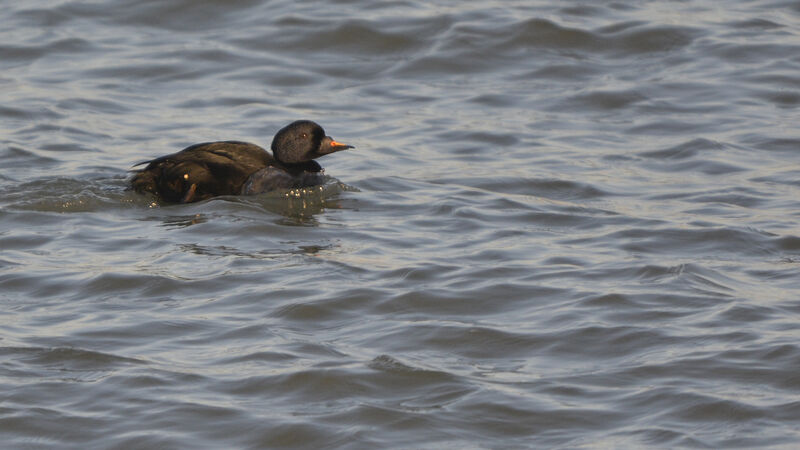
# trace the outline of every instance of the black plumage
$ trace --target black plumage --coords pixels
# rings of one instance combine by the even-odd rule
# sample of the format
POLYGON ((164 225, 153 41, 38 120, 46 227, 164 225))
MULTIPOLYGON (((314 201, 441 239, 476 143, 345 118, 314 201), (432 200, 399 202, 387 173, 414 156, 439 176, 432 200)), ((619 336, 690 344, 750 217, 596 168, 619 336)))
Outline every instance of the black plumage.
POLYGON ((175 153, 137 164, 146 166, 136 172, 131 181, 131 187, 138 192, 149 192, 157 195, 167 202, 194 202, 221 195, 255 194, 275 189, 305 187, 321 183, 322 167, 313 159, 352 147, 335 141, 315 122, 302 120, 293 122, 277 132, 271 144, 272 156, 263 148, 253 144, 239 141, 224 141, 195 144, 175 153))

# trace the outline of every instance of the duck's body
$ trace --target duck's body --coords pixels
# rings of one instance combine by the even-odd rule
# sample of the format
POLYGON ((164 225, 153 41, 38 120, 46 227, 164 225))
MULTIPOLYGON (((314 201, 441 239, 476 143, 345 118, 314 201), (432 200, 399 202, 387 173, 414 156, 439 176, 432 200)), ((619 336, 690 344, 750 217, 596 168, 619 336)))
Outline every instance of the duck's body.
POLYGON ((256 194, 273 190, 317 185, 322 182, 322 168, 313 158, 352 147, 337 142, 330 138, 319 125, 310 121, 296 121, 280 130, 272 142, 272 156, 263 148, 253 144, 239 141, 225 141, 196 144, 175 153, 141 163, 148 165, 137 172, 131 180, 132 188, 139 192, 150 192, 169 202, 194 202, 221 195, 239 195, 256 194))

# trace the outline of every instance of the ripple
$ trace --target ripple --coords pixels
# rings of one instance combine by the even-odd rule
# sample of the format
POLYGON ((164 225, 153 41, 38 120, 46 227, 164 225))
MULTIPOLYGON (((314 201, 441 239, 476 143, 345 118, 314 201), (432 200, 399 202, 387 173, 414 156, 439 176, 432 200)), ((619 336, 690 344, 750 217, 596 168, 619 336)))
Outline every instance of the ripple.
POLYGON ((710 152, 720 151, 726 148, 725 144, 718 142, 702 138, 697 138, 690 141, 679 144, 665 149, 642 152, 640 155, 645 157, 661 159, 679 159, 690 158, 710 152))
POLYGON ((94 48, 90 41, 78 38, 64 38, 36 45, 0 45, 0 58, 6 61, 12 61, 16 63, 30 63, 38 59, 56 54, 63 54, 82 53, 91 51, 94 48))
POLYGON ((50 167, 54 166, 58 163, 58 159, 38 154, 40 153, 14 146, 10 146, 4 154, 3 159, 9 168, 34 166, 45 167, 50 167))
POLYGON ((656 26, 647 26, 645 30, 637 27, 620 31, 615 31, 611 33, 610 41, 614 48, 633 53, 651 54, 656 53, 674 52, 688 46, 696 39, 704 34, 697 28, 674 26, 656 26))
POLYGON ((55 178, 20 184, 7 190, 4 200, 11 209, 45 212, 78 212, 100 211, 110 208, 118 208, 124 206, 123 200, 128 198, 122 191, 122 179, 118 178, 110 179, 102 179, 90 181, 68 178, 55 178))
POLYGON ((607 110, 624 109, 629 107, 634 104, 646 101, 646 97, 635 91, 622 91, 618 92, 593 92, 577 95, 566 99, 558 107, 558 109, 570 109, 581 110, 590 109, 607 110))
POLYGON ((768 254, 776 250, 768 244, 771 235, 764 233, 745 229, 723 228, 667 229, 654 230, 630 228, 616 235, 620 237, 624 237, 627 242, 624 246, 627 250, 635 252, 659 252, 671 249, 681 249, 685 251, 689 248, 696 252, 707 253, 739 253, 743 247, 750 254, 761 255, 768 254))

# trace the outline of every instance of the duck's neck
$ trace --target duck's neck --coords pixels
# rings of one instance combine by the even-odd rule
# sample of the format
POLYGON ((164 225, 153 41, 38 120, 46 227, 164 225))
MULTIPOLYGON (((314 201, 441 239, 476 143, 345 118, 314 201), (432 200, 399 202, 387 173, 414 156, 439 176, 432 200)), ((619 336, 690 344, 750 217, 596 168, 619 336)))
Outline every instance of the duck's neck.
POLYGON ((285 167, 287 171, 295 175, 299 174, 303 172, 318 172, 322 171, 322 167, 314 160, 307 161, 298 163, 291 163, 281 162, 281 165, 285 167))

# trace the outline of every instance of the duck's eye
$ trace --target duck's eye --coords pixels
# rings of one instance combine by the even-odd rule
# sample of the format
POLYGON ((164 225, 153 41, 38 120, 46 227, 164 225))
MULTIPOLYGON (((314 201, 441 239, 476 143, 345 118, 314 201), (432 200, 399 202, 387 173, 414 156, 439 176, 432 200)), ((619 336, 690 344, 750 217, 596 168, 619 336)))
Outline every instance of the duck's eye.
POLYGON ((303 138, 307 138, 308 137, 307 133, 301 133, 301 137, 303 138))

